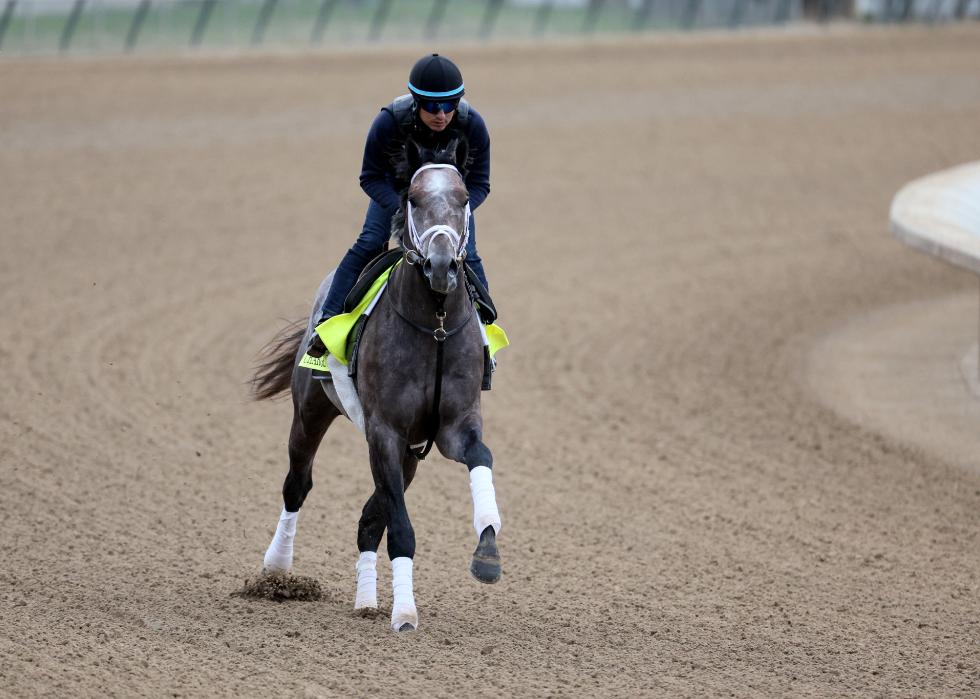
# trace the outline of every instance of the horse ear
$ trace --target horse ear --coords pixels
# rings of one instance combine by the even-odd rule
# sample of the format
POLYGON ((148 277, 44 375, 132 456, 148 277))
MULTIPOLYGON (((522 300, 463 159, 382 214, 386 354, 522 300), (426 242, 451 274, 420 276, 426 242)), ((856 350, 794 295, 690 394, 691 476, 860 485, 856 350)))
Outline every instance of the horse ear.
POLYGON ((416 172, 423 164, 423 158, 422 147, 413 139, 409 138, 405 144, 405 152, 409 174, 416 172))

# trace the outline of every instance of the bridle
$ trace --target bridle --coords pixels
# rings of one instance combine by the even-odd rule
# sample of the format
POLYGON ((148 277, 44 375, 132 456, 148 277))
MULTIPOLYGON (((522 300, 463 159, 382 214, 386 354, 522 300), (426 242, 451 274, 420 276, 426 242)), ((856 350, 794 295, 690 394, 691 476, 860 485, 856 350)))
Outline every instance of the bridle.
MULTIPOLYGON (((405 259, 410 264, 416 264, 427 256, 428 249, 434 239, 441 235, 445 236, 449 239, 457 264, 461 262, 464 258, 469 235, 469 222, 471 214, 469 202, 465 205, 464 216, 464 223, 462 235, 450 225, 444 224, 433 225, 419 234, 414 219, 412 202, 408 199, 406 210, 408 236, 415 250, 406 249, 405 259)), ((424 165, 415 172, 410 181, 409 187, 423 171, 431 169, 450 169, 463 176, 454 165, 433 163, 424 165)))

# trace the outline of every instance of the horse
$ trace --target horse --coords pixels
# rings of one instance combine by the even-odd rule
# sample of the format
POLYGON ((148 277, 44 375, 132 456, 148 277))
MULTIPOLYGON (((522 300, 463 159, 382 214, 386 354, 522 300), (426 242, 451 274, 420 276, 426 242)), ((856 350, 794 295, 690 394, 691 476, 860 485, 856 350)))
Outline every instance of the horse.
MULTIPOLYGON (((358 523, 355 610, 364 615, 377 614, 377 551, 385 529, 392 574, 391 628, 398 632, 416 630, 419 624, 413 586, 413 564, 416 542, 404 494, 414 478, 418 464, 433 443, 444 457, 466 465, 469 472, 477 544, 469 572, 481 583, 495 583, 501 578, 501 561, 496 541, 501 525, 492 476, 493 456, 484 443, 480 401, 484 362, 484 340, 464 278, 464 260, 470 213, 464 178, 467 150, 465 141, 458 139, 442 150, 428 150, 409 140, 403 149, 399 170, 411 180, 392 223, 392 239, 403 253, 360 336, 355 385, 362 405, 364 430, 375 489, 365 503, 358 523), (424 452, 412 446, 428 442, 424 452)), ((288 443, 289 469, 282 488, 283 510, 263 562, 264 571, 291 571, 297 516, 312 486, 312 464, 319 445, 334 419, 346 412, 333 382, 315 379, 311 369, 300 366, 320 307, 332 281, 331 274, 320 285, 309 321, 285 327, 267 347, 266 360, 257 369, 252 381, 256 401, 291 392, 294 413, 288 443)))

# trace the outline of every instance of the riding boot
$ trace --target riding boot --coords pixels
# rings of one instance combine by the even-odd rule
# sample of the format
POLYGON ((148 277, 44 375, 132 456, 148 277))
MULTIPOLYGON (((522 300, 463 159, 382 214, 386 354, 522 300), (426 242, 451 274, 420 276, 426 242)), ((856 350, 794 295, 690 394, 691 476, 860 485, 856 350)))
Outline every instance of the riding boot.
POLYGON ((316 331, 316 328, 335 314, 324 314, 313 324, 313 331, 309 340, 306 353, 311 357, 315 358, 319 358, 327 353, 327 349, 322 339, 316 331))

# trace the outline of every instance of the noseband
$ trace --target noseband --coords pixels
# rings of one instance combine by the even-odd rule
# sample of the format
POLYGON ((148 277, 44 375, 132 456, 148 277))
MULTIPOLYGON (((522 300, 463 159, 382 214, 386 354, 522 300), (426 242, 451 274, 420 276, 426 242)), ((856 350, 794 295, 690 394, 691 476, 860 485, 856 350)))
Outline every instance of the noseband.
MULTIPOLYGON (((449 239, 456 261, 460 262, 465 256, 465 250, 469 235, 470 206, 468 201, 464 211, 464 225, 462 234, 452 227, 446 224, 433 225, 420 234, 415 224, 412 205, 409 199, 406 210, 408 234, 417 255, 424 259, 427 255, 428 249, 434 239, 441 235, 445 236, 449 239)), ((450 169, 462 176, 458 169, 450 164, 428 164, 419 168, 413 175, 410 181, 410 186, 422 171, 430 169, 450 169)), ((420 261, 407 253, 406 258, 410 265, 420 261)))

